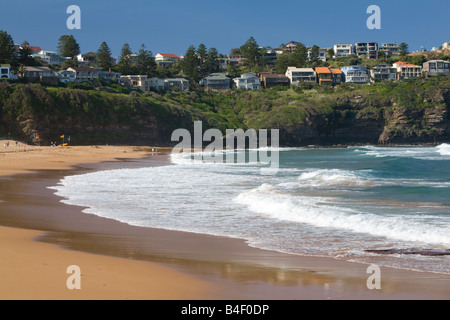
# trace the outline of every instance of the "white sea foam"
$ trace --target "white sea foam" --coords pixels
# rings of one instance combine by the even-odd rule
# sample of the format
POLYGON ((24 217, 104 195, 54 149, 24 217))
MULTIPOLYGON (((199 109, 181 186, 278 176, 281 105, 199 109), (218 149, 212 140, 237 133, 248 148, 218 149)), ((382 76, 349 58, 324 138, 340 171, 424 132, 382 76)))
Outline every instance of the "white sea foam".
POLYGON ((389 215, 379 215, 355 210, 342 203, 336 203, 334 199, 296 195, 281 193, 279 187, 268 184, 264 184, 259 187, 242 193, 236 198, 237 202, 248 206, 250 210, 266 215, 274 219, 307 224, 317 227, 338 229, 398 240, 420 242, 428 244, 450 245, 450 225, 436 225, 432 227, 427 222, 436 220, 434 216, 409 217, 389 215))
POLYGON ((366 156, 385 157, 416 158, 414 159, 429 160, 449 160, 448 156, 450 155, 450 144, 443 144, 436 147, 415 147, 411 146, 393 147, 385 147, 369 146, 361 147, 355 150, 355 152, 361 153, 366 156))

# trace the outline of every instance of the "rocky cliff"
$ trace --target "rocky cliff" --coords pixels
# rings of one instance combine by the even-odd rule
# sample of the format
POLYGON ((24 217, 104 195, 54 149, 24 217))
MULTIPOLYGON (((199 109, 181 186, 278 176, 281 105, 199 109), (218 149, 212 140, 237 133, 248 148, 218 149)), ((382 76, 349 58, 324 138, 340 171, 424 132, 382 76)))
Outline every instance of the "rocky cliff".
POLYGON ((280 145, 292 146, 354 144, 413 144, 450 142, 450 119, 448 115, 450 104, 450 76, 403 82, 399 84, 389 83, 370 86, 342 86, 333 90, 270 89, 259 92, 248 92, 232 91, 224 93, 173 93, 169 94, 139 93, 124 94, 90 90, 45 87, 35 84, 15 84, 0 83, 0 136, 11 135, 25 140, 38 132, 43 144, 58 140, 60 135, 70 136, 73 144, 99 144, 174 145, 170 140, 173 130, 180 128, 192 129, 194 120, 202 120, 204 130, 211 127, 218 128, 223 132, 225 128, 280 129, 280 145))

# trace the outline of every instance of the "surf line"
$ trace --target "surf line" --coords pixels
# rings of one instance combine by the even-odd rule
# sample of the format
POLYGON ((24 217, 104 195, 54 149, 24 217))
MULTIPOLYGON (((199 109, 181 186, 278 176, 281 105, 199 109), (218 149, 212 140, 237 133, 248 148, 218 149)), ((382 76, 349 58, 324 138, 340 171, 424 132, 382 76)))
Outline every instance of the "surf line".
POLYGON ((254 130, 256 129, 248 129, 245 131, 242 129, 225 129, 225 136, 219 129, 211 128, 203 132, 203 128, 202 121, 194 121, 193 140, 191 132, 186 129, 182 128, 174 130, 171 137, 172 142, 179 142, 172 150, 172 154, 178 154, 182 153, 192 155, 191 159, 194 161, 207 161, 211 163, 226 163, 230 164, 241 163, 246 163, 246 153, 237 153, 237 162, 235 162, 235 154, 231 152, 225 152, 225 159, 222 158, 223 151, 243 149, 251 149, 257 151, 248 153, 250 163, 262 164, 266 165, 270 163, 270 167, 261 168, 261 173, 268 175, 276 174, 279 167, 279 129, 273 129, 269 130, 265 129, 254 130), (268 140, 269 132, 270 134, 270 145, 268 140), (205 142, 211 142, 205 147, 205 142))

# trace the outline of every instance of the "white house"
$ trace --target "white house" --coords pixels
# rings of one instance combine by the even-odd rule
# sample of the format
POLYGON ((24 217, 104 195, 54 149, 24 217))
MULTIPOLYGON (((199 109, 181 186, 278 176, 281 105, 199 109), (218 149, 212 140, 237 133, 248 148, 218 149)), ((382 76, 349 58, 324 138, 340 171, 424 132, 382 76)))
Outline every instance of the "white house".
POLYGON ((8 64, 0 64, 0 79, 10 79, 10 65, 8 64))
POLYGON ((353 46, 352 44, 335 44, 334 47, 335 58, 338 58, 347 57, 352 54, 352 50, 353 46))
POLYGON ((70 82, 75 82, 76 78, 76 74, 74 71, 68 70, 62 70, 56 73, 57 77, 58 76, 60 84, 61 83, 62 83, 66 84, 70 82))
POLYGON ((261 87, 260 78, 254 73, 245 73, 240 76, 241 77, 235 78, 233 80, 237 88, 240 89, 258 90, 262 88, 261 87))
MULTIPOLYGON (((318 57, 320 61, 326 62, 327 60, 327 52, 332 48, 319 48, 319 52, 318 53, 319 57, 318 57)), ((312 48, 308 48, 308 59, 311 60, 311 58, 312 48)))
POLYGON ((305 82, 314 83, 316 82, 316 72, 311 68, 304 68, 288 67, 286 72, 285 75, 289 78, 291 85, 298 85, 300 81, 301 82, 305 82))
POLYGON ((167 90, 171 90, 175 88, 179 89, 181 91, 188 91, 189 89, 189 81, 183 78, 167 78, 169 79, 164 79, 164 89, 167 90))
POLYGON ((174 54, 160 53, 159 53, 155 55, 155 62, 160 65, 167 66, 172 64, 180 60, 180 57, 174 54))
POLYGON ((149 89, 153 89, 159 91, 163 91, 164 89, 164 79, 154 77, 147 80, 148 85, 147 83, 149 89))
POLYGON ((67 61, 67 58, 59 56, 56 52, 44 50, 41 50, 39 53, 31 55, 34 57, 40 58, 46 63, 50 65, 60 65, 66 61, 67 61))

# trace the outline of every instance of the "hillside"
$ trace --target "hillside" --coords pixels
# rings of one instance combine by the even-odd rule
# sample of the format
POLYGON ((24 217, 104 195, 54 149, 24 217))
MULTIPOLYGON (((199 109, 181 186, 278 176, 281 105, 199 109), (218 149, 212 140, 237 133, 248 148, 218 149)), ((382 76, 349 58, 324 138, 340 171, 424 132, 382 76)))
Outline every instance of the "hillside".
POLYGON ((223 133, 226 128, 280 129, 280 144, 286 146, 353 144, 437 143, 450 140, 450 124, 448 114, 450 106, 450 76, 421 79, 361 86, 345 84, 332 89, 273 88, 256 92, 230 91, 220 93, 192 92, 185 93, 177 92, 162 94, 152 92, 140 93, 117 93, 104 91, 46 87, 36 84, 16 84, 0 83, 0 137, 10 133, 12 137, 25 140, 39 132, 42 145, 58 139, 60 135, 70 136, 73 144, 99 144, 172 145, 170 140, 173 130, 179 128, 191 129, 195 120, 203 120, 203 128, 219 128, 223 133))

